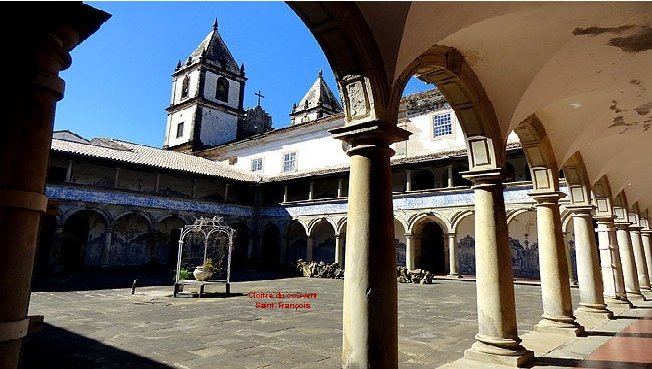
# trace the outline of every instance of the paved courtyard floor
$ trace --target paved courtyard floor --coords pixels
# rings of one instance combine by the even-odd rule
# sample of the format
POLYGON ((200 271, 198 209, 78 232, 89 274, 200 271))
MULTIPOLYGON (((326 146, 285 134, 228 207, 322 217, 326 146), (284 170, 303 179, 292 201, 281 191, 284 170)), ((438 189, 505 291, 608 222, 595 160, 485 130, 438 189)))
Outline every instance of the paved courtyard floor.
MULTIPOLYGON (((24 341, 22 369, 158 368, 227 369, 252 368, 339 368, 340 364, 343 280, 297 278, 234 282, 231 290, 237 296, 206 298, 172 298, 172 286, 139 287, 132 296, 130 288, 69 291, 44 291, 32 293, 29 315, 45 315, 44 332, 31 334, 24 341), (251 297, 249 293, 271 293, 273 297, 251 297)), ((433 368, 460 359, 473 342, 477 329, 475 282, 462 280, 435 280, 433 285, 399 284, 399 368, 433 368)), ((519 336, 531 331, 541 315, 540 286, 517 284, 515 288, 519 329, 519 336)), ((572 291, 574 304, 578 303, 578 291, 575 287, 572 291)), ((223 285, 215 285, 214 291, 223 291, 223 285)))

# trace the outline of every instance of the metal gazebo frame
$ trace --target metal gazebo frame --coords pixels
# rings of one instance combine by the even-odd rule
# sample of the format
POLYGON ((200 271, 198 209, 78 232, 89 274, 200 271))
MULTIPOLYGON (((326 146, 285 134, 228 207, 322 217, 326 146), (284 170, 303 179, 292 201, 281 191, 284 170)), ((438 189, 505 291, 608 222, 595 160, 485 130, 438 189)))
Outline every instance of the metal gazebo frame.
POLYGON ((195 223, 180 228, 180 235, 178 245, 177 266, 175 276, 174 298, 182 290, 182 286, 187 285, 199 285, 199 297, 203 297, 205 285, 219 283, 225 283, 226 294, 230 294, 230 277, 231 259, 235 229, 223 223, 221 217, 215 216, 211 218, 207 218, 203 217, 195 218, 195 223), (204 248, 203 259, 204 264, 207 259, 207 254, 210 238, 224 236, 228 237, 228 241, 226 271, 226 278, 224 279, 202 281, 194 280, 180 279, 180 273, 182 266, 182 260, 185 238, 191 234, 203 236, 203 244, 204 248))

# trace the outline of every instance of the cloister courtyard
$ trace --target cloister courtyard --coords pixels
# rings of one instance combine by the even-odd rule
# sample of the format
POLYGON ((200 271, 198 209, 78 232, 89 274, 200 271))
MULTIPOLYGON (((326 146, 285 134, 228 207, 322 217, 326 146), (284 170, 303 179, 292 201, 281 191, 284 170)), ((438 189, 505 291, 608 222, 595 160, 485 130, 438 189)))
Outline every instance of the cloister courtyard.
MULTIPOLYGON (((139 285, 132 296, 130 276, 119 274, 108 279, 92 275, 75 277, 76 287, 65 289, 71 281, 37 280, 31 298, 29 315, 44 315, 43 332, 30 334, 26 337, 21 368, 28 369, 189 368, 193 369, 288 368, 336 368, 341 366, 343 280, 304 278, 265 279, 235 282, 231 286, 232 296, 225 297, 219 294, 206 298, 172 298, 173 287, 164 280, 140 278, 139 285)), ((435 279, 431 285, 399 284, 399 368, 436 368, 463 357, 463 352, 470 347, 477 332, 476 287, 471 277, 458 280, 435 279)), ((639 303, 639 308, 621 312, 617 319, 601 323, 589 330, 589 337, 565 338, 532 332, 542 311, 540 286, 535 282, 517 282, 515 288, 519 334, 538 357, 536 365, 547 368, 574 368, 584 358, 652 307, 650 302, 639 303)), ((647 368, 646 364, 609 366, 602 362, 601 366, 577 366, 589 368, 647 368)), ((224 285, 207 286, 207 292, 224 292, 224 285)), ((579 301, 578 288, 572 288, 573 302, 579 301)), ((465 367, 464 362, 451 367, 465 367)))

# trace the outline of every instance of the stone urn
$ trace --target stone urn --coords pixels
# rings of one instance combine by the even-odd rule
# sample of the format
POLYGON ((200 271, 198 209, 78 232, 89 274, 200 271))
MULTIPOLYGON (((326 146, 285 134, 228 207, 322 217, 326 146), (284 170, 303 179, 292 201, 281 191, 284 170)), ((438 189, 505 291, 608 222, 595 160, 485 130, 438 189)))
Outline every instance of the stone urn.
POLYGON ((211 269, 206 268, 203 266, 197 266, 193 272, 193 274, 196 280, 201 281, 205 281, 209 279, 212 275, 213 273, 211 269))

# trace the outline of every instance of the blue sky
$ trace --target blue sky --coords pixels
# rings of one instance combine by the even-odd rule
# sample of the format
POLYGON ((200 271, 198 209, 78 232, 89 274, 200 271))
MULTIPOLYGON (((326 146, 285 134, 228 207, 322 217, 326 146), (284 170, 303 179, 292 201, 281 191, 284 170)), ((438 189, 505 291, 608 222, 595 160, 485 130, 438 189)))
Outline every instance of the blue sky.
MULTIPOLYGON (((185 60, 212 28, 214 18, 218 19, 220 33, 238 63, 244 63, 247 77, 244 106, 256 106, 256 93, 259 89, 265 97, 261 105, 271 114, 275 129, 289 125, 289 113, 293 103, 298 102, 316 79, 319 69, 323 69, 326 82, 338 97, 337 88, 326 58, 312 35, 295 13, 284 2, 86 2, 113 15, 99 31, 71 52, 73 60, 72 67, 60 74, 66 82, 65 98, 58 103, 54 130, 68 129, 87 138, 110 137, 137 143, 160 147, 164 139, 166 112, 171 93, 171 75, 178 60, 185 60)), ((423 83, 416 81, 406 87, 406 93, 428 89, 423 83)))

